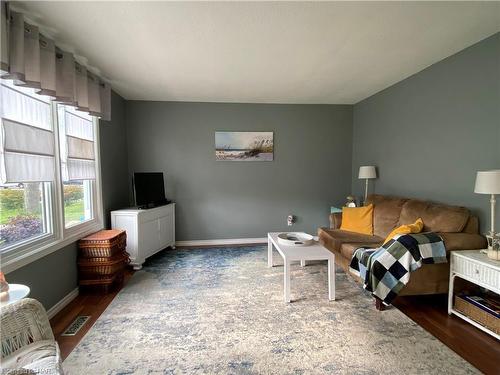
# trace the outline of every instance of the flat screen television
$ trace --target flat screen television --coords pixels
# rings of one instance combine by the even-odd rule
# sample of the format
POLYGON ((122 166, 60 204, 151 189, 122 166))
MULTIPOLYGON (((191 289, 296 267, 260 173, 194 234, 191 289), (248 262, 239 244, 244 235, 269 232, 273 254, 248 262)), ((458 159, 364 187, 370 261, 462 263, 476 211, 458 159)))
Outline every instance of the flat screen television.
POLYGON ((165 191, 163 173, 159 172, 149 173, 136 173, 134 175, 134 188, 136 204, 139 208, 151 208, 169 203, 165 196, 165 191))

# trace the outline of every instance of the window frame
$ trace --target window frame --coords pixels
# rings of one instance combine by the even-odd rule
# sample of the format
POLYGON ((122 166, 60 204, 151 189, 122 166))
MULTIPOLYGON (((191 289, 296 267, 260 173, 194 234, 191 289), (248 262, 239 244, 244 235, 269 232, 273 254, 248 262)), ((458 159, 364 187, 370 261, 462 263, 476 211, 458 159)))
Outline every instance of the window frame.
POLYGON ((48 190, 44 182, 44 197, 47 208, 44 213, 53 232, 40 235, 5 248, 0 253, 0 268, 4 273, 8 273, 27 265, 73 243, 82 237, 104 228, 101 174, 99 119, 93 115, 94 147, 95 156, 96 178, 92 182, 93 218, 65 229, 63 184, 59 138, 59 126, 57 114, 57 102, 51 101, 51 118, 53 129, 55 145, 55 156, 54 160, 55 176, 55 181, 51 182, 51 188, 48 190))

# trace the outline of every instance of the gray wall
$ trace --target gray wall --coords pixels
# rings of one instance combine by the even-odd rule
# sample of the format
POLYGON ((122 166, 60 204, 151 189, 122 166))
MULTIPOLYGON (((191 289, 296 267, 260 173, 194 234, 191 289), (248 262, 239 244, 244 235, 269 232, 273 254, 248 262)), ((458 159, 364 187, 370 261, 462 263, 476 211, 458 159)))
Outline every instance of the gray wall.
MULTIPOLYGON (((466 206, 480 215, 483 231, 489 226, 489 196, 473 193, 476 170, 500 169, 500 34, 496 34, 430 67, 355 105, 354 110, 353 162, 352 185, 354 192, 361 196, 363 187, 362 182, 357 179, 359 165, 377 165, 379 170, 379 177, 375 182, 375 192, 427 199, 466 206)), ((500 210, 496 212, 500 224, 500 210)))
MULTIPOLYGON (((112 93, 112 122, 100 122, 100 144, 103 204, 106 222, 109 226, 109 211, 116 208, 120 208, 128 205, 127 151, 126 146, 126 134, 124 122, 124 101, 119 95, 112 93)), ((77 243, 73 243, 25 266, 10 273, 6 277, 9 282, 29 285, 31 289, 30 297, 37 299, 48 309, 77 287, 77 243)))
POLYGON ((113 92, 112 99, 112 122, 100 121, 100 140, 102 191, 103 205, 105 216, 105 226, 110 229, 111 223, 110 211, 122 208, 129 206, 129 190, 130 182, 128 178, 127 155, 127 143, 125 123, 125 101, 117 94, 113 92))
POLYGON ((6 278, 9 283, 18 283, 27 285, 31 288, 30 297, 39 300, 47 310, 53 306, 65 296, 77 287, 77 247, 75 242, 69 245, 6 275, 6 278))
POLYGON ((289 105, 156 102, 128 101, 126 107, 126 116, 129 162, 129 171, 160 171, 166 174, 167 196, 177 203, 176 232, 178 240, 241 238, 265 237, 267 232, 287 229, 285 217, 289 214, 295 214, 299 220, 292 229, 315 233, 318 226, 327 225, 330 204, 342 204, 350 189, 352 142, 352 106, 334 105, 289 105), (274 162, 235 162, 215 160, 214 135, 215 130, 234 131, 274 131, 274 162))

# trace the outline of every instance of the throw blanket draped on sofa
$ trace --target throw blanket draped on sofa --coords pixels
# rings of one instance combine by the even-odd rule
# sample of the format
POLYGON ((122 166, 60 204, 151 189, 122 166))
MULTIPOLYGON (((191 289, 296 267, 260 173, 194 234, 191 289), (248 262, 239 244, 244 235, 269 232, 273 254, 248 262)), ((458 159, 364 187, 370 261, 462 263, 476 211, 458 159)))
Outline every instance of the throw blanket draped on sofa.
POLYGON ((400 291, 409 281, 411 272, 419 268, 424 264, 447 263, 446 250, 441 237, 434 233, 422 233, 396 236, 381 247, 376 249, 359 248, 355 251, 350 265, 351 271, 363 280, 364 288, 380 299, 387 305, 391 304, 400 291))

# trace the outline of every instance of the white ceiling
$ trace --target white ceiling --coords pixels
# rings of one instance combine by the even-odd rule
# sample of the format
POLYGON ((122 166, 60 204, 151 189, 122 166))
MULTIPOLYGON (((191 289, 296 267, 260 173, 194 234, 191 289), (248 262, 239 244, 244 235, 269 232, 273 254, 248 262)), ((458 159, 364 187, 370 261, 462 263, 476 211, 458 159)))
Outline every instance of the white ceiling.
POLYGON ((77 54, 87 57, 89 64, 98 67, 105 78, 109 79, 114 89, 126 99, 188 101, 284 103, 324 103, 347 104, 355 103, 491 35, 500 30, 500 2, 220 2, 40 2, 17 2, 16 7, 26 9, 38 24, 48 26, 57 41, 72 46, 77 54))

